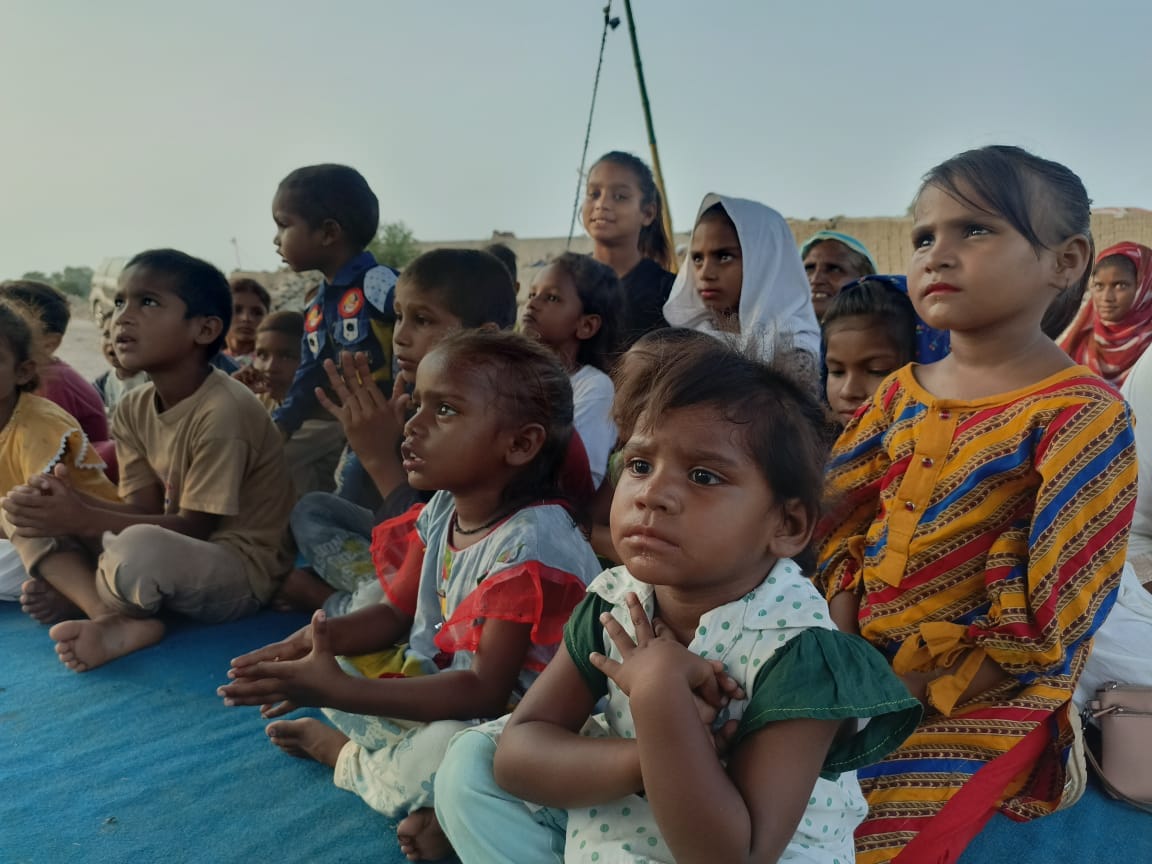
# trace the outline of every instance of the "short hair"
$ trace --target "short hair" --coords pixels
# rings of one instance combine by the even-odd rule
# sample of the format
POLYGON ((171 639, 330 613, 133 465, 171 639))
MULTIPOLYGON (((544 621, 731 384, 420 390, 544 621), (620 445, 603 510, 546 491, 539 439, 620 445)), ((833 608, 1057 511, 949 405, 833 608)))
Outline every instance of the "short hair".
POLYGON ((0 296, 12 299, 24 305, 40 321, 45 334, 65 335, 71 316, 71 308, 67 296, 61 291, 47 283, 35 280, 21 279, 0 282, 0 296))
MULTIPOLYGON (((8 297, 0 297, 0 334, 17 365, 31 360, 38 369, 48 363, 50 359, 43 345, 43 327, 39 323, 34 311, 19 300, 8 297)), ((33 374, 28 382, 16 386, 17 392, 33 392, 39 385, 39 374, 33 374)))
POLYGON ((172 278, 174 291, 186 307, 185 319, 200 316, 219 318, 223 324, 218 338, 206 348, 207 358, 213 358, 222 348, 232 320, 232 296, 228 280, 220 270, 210 263, 174 249, 156 249, 143 252, 130 259, 124 268, 125 272, 133 267, 140 267, 172 278))
POLYGON ((518 279, 517 255, 509 246, 503 243, 492 243, 485 247, 483 251, 493 255, 499 259, 505 266, 508 270, 514 282, 518 279))
POLYGON ((664 219, 665 207, 661 193, 655 181, 653 172, 645 162, 633 154, 621 151, 611 151, 601 156, 592 167, 605 162, 625 168, 634 174, 640 194, 642 207, 655 206, 655 217, 651 223, 641 229, 638 244, 641 255, 654 261, 664 269, 669 271, 674 265, 674 249, 667 232, 664 219))
POLYGON ((503 263, 492 254, 478 250, 444 248, 432 250, 417 257, 402 272, 399 279, 425 293, 434 294, 449 312, 460 319, 464 328, 475 328, 493 322, 500 329, 508 329, 515 323, 517 308, 516 290, 511 275, 503 263))
POLYGON ((918 320, 914 307, 907 295, 885 284, 881 279, 866 277, 848 284, 832 298, 822 320, 822 342, 826 349, 828 329, 838 321, 850 318, 869 318, 884 330, 892 346, 904 363, 914 361, 916 353, 916 331, 918 320))
POLYGON ((608 371, 610 354, 615 349, 623 299, 619 279, 611 267, 596 260, 589 255, 566 252, 549 262, 549 266, 555 266, 565 273, 574 285, 583 309, 583 314, 600 316, 601 327, 591 338, 580 341, 576 359, 579 364, 592 366, 603 371, 608 371))
POLYGON ((298 215, 313 229, 318 228, 328 219, 339 225, 352 245, 361 250, 365 249, 375 237, 379 228, 379 202, 365 178, 357 171, 349 166, 328 163, 303 167, 292 171, 279 183, 278 192, 288 197, 291 210, 298 215))
POLYGON ((665 327, 645 333, 634 342, 631 347, 617 358, 611 376, 614 384, 613 419, 617 427, 620 440, 627 440, 631 435, 647 394, 651 390, 653 377, 686 347, 697 343, 706 344, 716 340, 709 333, 685 327, 665 327))
POLYGON ((293 310, 281 310, 270 314, 264 318, 256 328, 256 334, 268 332, 286 335, 298 341, 303 340, 304 330, 304 317, 301 312, 293 310))
POLYGON ((261 283, 254 279, 246 277, 235 277, 229 280, 230 290, 233 295, 240 293, 251 293, 256 295, 264 307, 266 312, 271 310, 272 306, 270 293, 261 283))

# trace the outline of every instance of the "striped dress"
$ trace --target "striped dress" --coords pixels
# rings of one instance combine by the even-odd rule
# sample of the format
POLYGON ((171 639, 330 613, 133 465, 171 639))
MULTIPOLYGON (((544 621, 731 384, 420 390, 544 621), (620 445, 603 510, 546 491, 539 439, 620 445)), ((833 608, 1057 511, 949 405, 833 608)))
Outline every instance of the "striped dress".
POLYGON ((822 527, 818 582, 829 598, 844 590, 860 595, 860 634, 886 654, 898 673, 956 667, 929 684, 930 712, 903 746, 879 763, 858 772, 870 806, 869 816, 856 832, 859 864, 895 860, 915 862, 952 860, 997 808, 1020 821, 1045 815, 1060 805, 1071 738, 1067 707, 1094 633, 1115 600, 1136 494, 1136 466, 1130 412, 1114 390, 1081 366, 1067 369, 1025 389, 973 401, 939 400, 918 384, 909 365, 886 379, 869 405, 850 423, 836 446, 827 479, 831 510, 822 527), (959 698, 986 657, 998 664, 1013 678, 963 703, 959 698))

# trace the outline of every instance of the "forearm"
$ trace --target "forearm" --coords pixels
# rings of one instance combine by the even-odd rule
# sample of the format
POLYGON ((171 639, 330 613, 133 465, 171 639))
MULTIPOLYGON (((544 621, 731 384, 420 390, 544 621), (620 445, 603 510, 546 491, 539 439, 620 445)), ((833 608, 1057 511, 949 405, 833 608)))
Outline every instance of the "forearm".
POLYGON ((860 599, 858 595, 849 591, 844 591, 835 595, 829 602, 829 607, 831 618, 841 632, 860 636, 859 617, 860 599))
POLYGON ((92 504, 86 505, 83 521, 86 527, 83 533, 87 535, 99 536, 106 532, 118 533, 131 526, 145 524, 158 526, 196 539, 207 540, 211 534, 211 527, 178 514, 152 513, 144 512, 128 504, 120 504, 112 502, 102 502, 98 505, 92 504))
POLYGON ((529 721, 509 726, 502 734, 494 766, 495 778, 502 787, 517 796, 542 805, 566 809, 593 806, 641 792, 643 788, 636 741, 631 739, 586 737, 551 723, 529 721))
POLYGON ((381 496, 386 499, 390 494, 407 481, 407 475, 395 453, 394 441, 386 445, 382 443, 375 446, 379 452, 370 452, 366 453, 354 448, 364 468, 369 475, 381 496))
POLYGON ((330 647, 334 654, 353 656, 384 650, 399 643, 409 631, 412 620, 387 603, 378 603, 343 616, 329 618, 330 647))
POLYGON ((449 719, 468 720, 497 717, 506 712, 510 692, 497 693, 470 670, 450 670, 422 677, 369 679, 347 676, 334 691, 325 706, 351 713, 426 722, 449 719))

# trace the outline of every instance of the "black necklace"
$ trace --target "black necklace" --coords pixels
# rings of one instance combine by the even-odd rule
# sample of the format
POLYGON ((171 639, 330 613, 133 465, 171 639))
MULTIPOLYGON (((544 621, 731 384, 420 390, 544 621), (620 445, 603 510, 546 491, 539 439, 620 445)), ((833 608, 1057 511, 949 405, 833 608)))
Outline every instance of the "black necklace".
POLYGON ((492 527, 506 517, 506 512, 502 511, 495 517, 489 521, 475 528, 469 529, 463 529, 460 525, 458 519, 458 512, 454 510, 451 519, 450 529, 456 533, 465 536, 475 535, 492 527))

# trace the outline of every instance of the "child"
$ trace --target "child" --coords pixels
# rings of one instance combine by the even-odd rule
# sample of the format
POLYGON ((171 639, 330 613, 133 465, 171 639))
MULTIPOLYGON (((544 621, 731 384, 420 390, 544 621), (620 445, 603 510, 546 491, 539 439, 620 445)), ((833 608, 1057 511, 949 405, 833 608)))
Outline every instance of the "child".
POLYGON ((919 717, 919 708, 869 645, 834 630, 824 601, 790 558, 807 547, 817 513, 824 456, 823 411, 814 399, 787 377, 716 343, 688 346, 657 372, 624 453, 626 464, 613 501, 612 534, 625 565, 600 574, 571 618, 556 657, 506 723, 492 764, 490 728, 458 736, 436 778, 436 812, 462 861, 558 861, 548 850, 562 844, 566 861, 778 860, 851 861, 853 829, 866 810, 852 769, 896 746, 919 717), (552 835, 515 796, 550 807, 549 823, 567 822, 565 833, 552 835), (857 731, 856 718, 872 718, 863 733, 857 731), (605 713, 593 716, 600 699, 607 697, 605 713))
POLYGON ((399 373, 393 399, 386 399, 378 388, 361 383, 369 381, 368 358, 343 355, 340 370, 328 363, 328 378, 339 405, 319 391, 318 398, 338 420, 384 502, 376 512, 323 493, 305 495, 292 511, 291 527, 303 560, 312 566, 295 568, 285 581, 277 601, 284 605, 309 611, 323 607, 329 615, 342 614, 381 599, 369 549, 374 524, 402 514, 428 497, 410 487, 399 450, 408 398, 406 389, 422 359, 446 336, 459 329, 512 327, 516 313, 516 299, 510 274, 494 256, 476 250, 437 249, 420 256, 406 267, 396 286, 393 349, 399 373))
MULTIPOLYGON (((272 416, 286 440, 292 437, 305 421, 321 410, 314 391, 325 382, 324 360, 337 360, 341 351, 366 353, 372 377, 385 394, 392 393, 392 363, 393 291, 397 277, 392 269, 378 264, 366 248, 376 235, 379 219, 378 200, 363 177, 354 169, 341 165, 323 164, 296 169, 281 182, 273 201, 273 216, 278 229, 274 241, 281 258, 295 272, 319 270, 326 279, 305 312, 305 335, 301 349, 302 361, 286 397, 272 416)), ((380 501, 353 450, 346 456, 338 485, 340 494, 352 502, 372 507, 380 501)))
POLYGON ((1118 387, 1123 384, 1130 369, 1152 343, 1152 248, 1135 243, 1124 242, 1104 250, 1097 258, 1090 285, 1091 302, 1082 306, 1060 340, 1060 344, 1074 360, 1087 366, 1098 375, 1118 387))
POLYGON ((948 334, 929 327, 920 320, 908 296, 906 281, 903 276, 877 276, 873 275, 848 284, 832 298, 822 318, 822 343, 826 375, 825 398, 842 425, 846 424, 860 406, 870 399, 881 382, 892 372, 909 362, 934 362, 947 354, 948 334))
POLYGON ((233 313, 232 324, 228 332, 225 343, 225 353, 242 367, 249 365, 253 358, 257 328, 263 319, 268 315, 271 308, 271 299, 267 290, 256 280, 249 278, 233 278, 229 282, 233 299, 233 313))
POLYGON ((997 811, 1018 821, 1036 818, 1075 801, 1075 792, 1064 793, 1074 735, 1068 706, 1093 636, 1115 599, 1135 498, 1136 470, 1129 410, 1113 390, 1073 362, 1040 329, 1045 310, 1066 291, 1079 290, 1091 259, 1089 200, 1080 179, 1068 169, 1014 147, 994 146, 959 154, 928 173, 915 200, 909 287, 913 303, 926 324, 951 333, 951 353, 937 363, 904 367, 886 380, 837 441, 826 490, 836 505, 824 525, 818 577, 841 629, 858 632, 883 652, 907 686, 926 706, 925 719, 901 749, 859 775, 869 801, 869 817, 857 831, 858 862, 952 860, 997 811))
MULTIPOLYGON (((32 394, 37 385, 37 364, 49 362, 42 345, 42 327, 27 308, 14 301, 0 299, 0 489, 5 494, 37 475, 52 473, 59 466, 66 470, 75 487, 98 499, 116 501, 115 488, 103 473, 103 463, 74 418, 53 402, 32 394)), ((42 623, 50 623, 68 607, 25 581, 45 557, 54 554, 56 547, 53 540, 21 536, 5 510, 0 509, 0 528, 7 539, 4 544, 6 560, 9 542, 20 560, 6 568, 2 594, 6 601, 22 594, 24 610, 42 623)))
POLYGON ((718 336, 737 333, 744 343, 754 347, 764 358, 770 357, 776 344, 790 344, 794 355, 792 367, 808 369, 814 392, 818 384, 819 330, 813 311, 809 287, 787 222, 775 211, 761 203, 709 193, 700 206, 688 253, 663 312, 670 325, 689 327, 718 336))
POLYGON ((636 338, 651 330, 666 326, 662 311, 675 277, 669 270, 674 266, 674 251, 665 227, 663 201, 650 168, 633 154, 612 150, 600 158, 589 172, 582 212, 583 226, 593 242, 592 256, 598 261, 611 267, 619 277, 622 301, 619 350, 626 350, 636 338))
POLYGON ((492 243, 484 248, 484 251, 494 256, 504 264, 513 280, 514 288, 519 297, 520 283, 518 279, 518 263, 516 253, 507 245, 503 243, 492 243))
POLYGON ((575 407, 575 425, 586 451, 594 487, 599 487, 604 477, 609 455, 616 441, 616 429, 611 416, 614 390, 607 372, 609 354, 617 344, 616 330, 620 297, 617 276, 611 268, 587 256, 565 252, 541 270, 534 280, 520 318, 520 331, 555 351, 570 376, 575 407))
POLYGON ((111 368, 100 374, 92 383, 100 396, 108 416, 112 416, 115 407, 123 396, 130 390, 147 382, 147 374, 142 372, 130 373, 121 365, 115 353, 115 347, 112 334, 112 313, 104 315, 100 323, 101 333, 101 352, 111 368))
POLYGON ((875 262, 866 246, 854 237, 837 231, 823 230, 809 237, 800 248, 800 255, 811 290, 812 302, 817 319, 821 321, 832 299, 848 284, 877 272, 875 262))
POLYGON ((29 571, 79 607, 87 618, 60 622, 49 631, 63 664, 82 673, 162 639, 165 625, 155 616, 170 610, 207 623, 230 620, 256 611, 269 599, 288 562, 282 540, 292 497, 280 441, 270 418, 248 390, 209 364, 224 340, 232 310, 227 280, 213 265, 174 250, 154 250, 135 256, 121 273, 112 325, 118 359, 127 370, 148 372, 151 382, 128 393, 119 404, 112 426, 121 464, 120 491, 124 505, 106 503, 76 488, 70 472, 58 469, 10 492, 2 504, 10 521, 24 536, 55 539, 58 548, 29 571), (60 538, 103 537, 103 549, 96 563, 60 538))
POLYGON ((334 768, 336 785, 356 792, 374 809, 400 821, 398 829, 402 850, 410 857, 441 857, 446 851, 432 812, 432 781, 451 735, 482 718, 498 716, 521 697, 556 650, 565 621, 599 567, 573 519, 558 500, 560 468, 572 429, 572 398, 567 376, 550 352, 513 333, 474 329, 444 339, 419 365, 413 398, 418 410, 405 426, 404 466, 413 487, 439 491, 423 509, 378 525, 373 534, 373 554, 387 601, 338 619, 317 612, 310 629, 233 661, 230 684, 219 689, 227 705, 264 705, 263 715, 273 718, 301 705, 324 706, 336 729, 312 718, 269 724, 267 731, 273 742, 292 755, 312 758, 334 768), (376 680, 344 673, 333 655, 385 650, 404 638, 409 642, 403 666, 413 678, 376 680))

